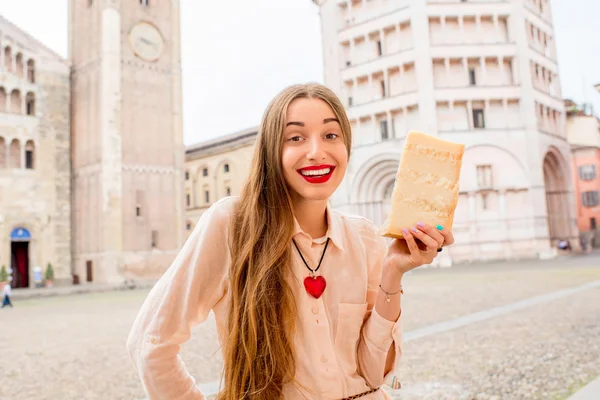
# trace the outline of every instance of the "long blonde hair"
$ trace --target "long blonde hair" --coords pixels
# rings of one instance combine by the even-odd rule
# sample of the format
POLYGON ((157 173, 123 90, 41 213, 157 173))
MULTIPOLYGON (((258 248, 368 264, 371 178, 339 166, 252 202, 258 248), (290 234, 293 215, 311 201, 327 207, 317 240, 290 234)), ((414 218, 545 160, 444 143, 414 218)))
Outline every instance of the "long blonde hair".
POLYGON ((318 98, 328 103, 341 124, 344 142, 350 156, 351 142, 350 124, 342 104, 332 91, 320 84, 292 85, 278 94, 269 105, 264 113, 258 135, 249 177, 244 187, 231 223, 231 238, 230 301, 228 327, 229 334, 224 344, 224 390, 218 395, 218 400, 263 399, 274 400, 283 398, 283 385, 294 380, 295 364, 294 340, 296 313, 290 246, 294 225, 294 218, 291 198, 283 175, 281 158, 286 115, 289 104, 297 98, 318 98))

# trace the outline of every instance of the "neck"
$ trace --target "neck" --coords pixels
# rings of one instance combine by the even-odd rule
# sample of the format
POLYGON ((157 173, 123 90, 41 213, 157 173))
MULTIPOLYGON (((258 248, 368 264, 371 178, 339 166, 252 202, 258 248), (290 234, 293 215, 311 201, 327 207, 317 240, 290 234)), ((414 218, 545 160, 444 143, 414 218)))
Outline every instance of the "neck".
POLYGON ((292 199, 294 215, 302 230, 308 234, 313 238, 319 238, 325 236, 328 228, 326 211, 327 207, 327 200, 318 200, 292 199))

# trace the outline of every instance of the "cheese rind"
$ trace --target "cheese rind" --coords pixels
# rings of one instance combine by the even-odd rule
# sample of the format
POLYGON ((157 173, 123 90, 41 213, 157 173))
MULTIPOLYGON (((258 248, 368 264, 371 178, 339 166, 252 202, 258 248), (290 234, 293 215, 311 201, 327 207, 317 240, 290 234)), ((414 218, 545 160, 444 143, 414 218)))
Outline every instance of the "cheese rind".
POLYGON ((378 232, 385 237, 402 238, 402 228, 408 229, 420 222, 434 226, 441 225, 446 229, 452 229, 454 214, 458 201, 460 172, 465 145, 440 139, 423 133, 410 131, 407 136, 392 195, 390 215, 378 232))

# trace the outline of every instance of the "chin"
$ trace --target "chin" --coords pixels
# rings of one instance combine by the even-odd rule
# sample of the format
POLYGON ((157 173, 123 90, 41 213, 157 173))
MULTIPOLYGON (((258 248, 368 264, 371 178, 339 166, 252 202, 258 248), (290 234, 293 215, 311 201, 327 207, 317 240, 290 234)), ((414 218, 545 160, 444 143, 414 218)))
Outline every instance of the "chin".
POLYGON ((334 192, 327 190, 328 191, 320 190, 306 190, 298 193, 302 199, 312 201, 321 201, 328 200, 334 192))

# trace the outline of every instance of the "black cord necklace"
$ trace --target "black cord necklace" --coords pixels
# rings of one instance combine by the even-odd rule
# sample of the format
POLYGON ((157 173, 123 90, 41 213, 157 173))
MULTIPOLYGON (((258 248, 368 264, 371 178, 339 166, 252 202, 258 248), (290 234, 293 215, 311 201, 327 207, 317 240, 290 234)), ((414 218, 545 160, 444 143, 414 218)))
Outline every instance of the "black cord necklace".
POLYGON ((326 287, 326 282, 324 276, 316 276, 316 273, 319 269, 323 260, 325 253, 327 249, 330 238, 327 238, 326 244, 320 259, 317 267, 315 270, 311 269, 306 261, 303 256, 299 248, 294 239, 292 240, 300 256, 306 267, 310 270, 311 274, 304 279, 304 285, 307 292, 312 296, 316 298, 320 297, 324 291, 326 287))

